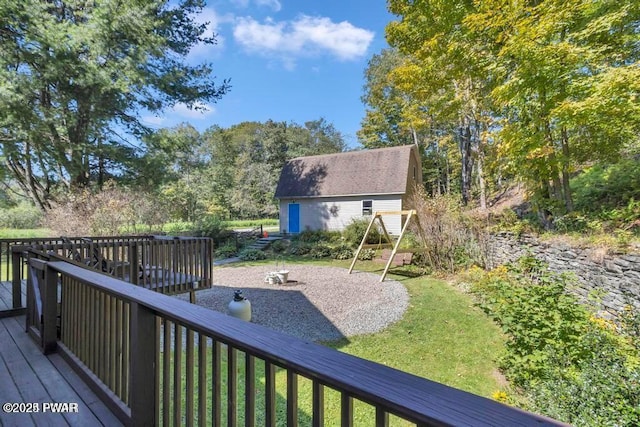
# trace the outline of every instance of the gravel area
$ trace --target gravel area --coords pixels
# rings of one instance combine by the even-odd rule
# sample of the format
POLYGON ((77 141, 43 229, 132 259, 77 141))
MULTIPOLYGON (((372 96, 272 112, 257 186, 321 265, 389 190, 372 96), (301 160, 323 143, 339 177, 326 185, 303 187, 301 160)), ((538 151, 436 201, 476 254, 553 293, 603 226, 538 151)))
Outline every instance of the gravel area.
MULTIPOLYGON (((271 270, 269 266, 251 267, 227 267, 214 269, 214 285, 212 289, 196 292, 196 304, 227 314, 227 307, 233 296, 234 290, 241 289, 252 306, 252 322, 310 341, 331 341, 356 335, 378 332, 402 317, 408 306, 408 294, 403 284, 388 279, 380 283, 378 274, 354 271, 350 276, 346 268, 294 265, 286 267, 290 271, 288 285, 270 285, 265 282, 265 276, 271 270)), ((179 298, 189 299, 186 294, 179 298)))

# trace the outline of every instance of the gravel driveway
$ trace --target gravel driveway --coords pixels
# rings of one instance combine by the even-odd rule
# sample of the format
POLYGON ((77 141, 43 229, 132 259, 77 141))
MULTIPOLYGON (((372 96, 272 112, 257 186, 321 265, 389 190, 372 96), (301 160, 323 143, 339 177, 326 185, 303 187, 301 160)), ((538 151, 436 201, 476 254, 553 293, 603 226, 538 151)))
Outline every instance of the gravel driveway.
MULTIPOLYGON (((330 341, 361 334, 374 333, 401 319, 408 306, 408 294, 403 284, 388 279, 380 283, 378 274, 354 271, 350 276, 344 268, 297 265, 288 266, 290 285, 270 285, 265 282, 265 275, 273 269, 266 265, 257 267, 223 267, 214 270, 214 285, 212 289, 196 292, 197 304, 227 314, 227 307, 232 298, 235 289, 242 289, 246 298, 250 300, 252 307, 252 322, 310 341, 330 341)), ((179 297, 187 299, 187 294, 179 297)))

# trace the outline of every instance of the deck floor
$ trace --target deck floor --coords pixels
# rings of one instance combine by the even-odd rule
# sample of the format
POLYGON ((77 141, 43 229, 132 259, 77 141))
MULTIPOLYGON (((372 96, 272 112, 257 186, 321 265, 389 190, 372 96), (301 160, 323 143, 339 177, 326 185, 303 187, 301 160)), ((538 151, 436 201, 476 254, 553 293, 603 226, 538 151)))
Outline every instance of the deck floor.
MULTIPOLYGON (((12 283, 9 281, 0 281, 0 311, 8 310, 13 308, 12 289, 12 283)), ((22 281, 22 305, 25 306, 26 304, 26 281, 22 281)))
POLYGON ((0 403, 39 403, 39 413, 8 413, 0 410, 0 426, 81 426, 96 425, 115 426, 122 425, 119 421, 89 388, 72 370, 59 354, 45 356, 25 331, 25 316, 0 318, 0 403), (78 408, 78 413, 61 413, 43 412, 43 403, 76 403, 78 408))

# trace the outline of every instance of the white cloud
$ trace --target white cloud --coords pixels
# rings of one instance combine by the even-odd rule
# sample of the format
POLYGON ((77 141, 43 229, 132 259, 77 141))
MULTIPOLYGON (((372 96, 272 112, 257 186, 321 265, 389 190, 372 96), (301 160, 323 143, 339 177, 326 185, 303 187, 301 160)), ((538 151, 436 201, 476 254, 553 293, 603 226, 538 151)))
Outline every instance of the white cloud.
POLYGON ((178 103, 173 107, 169 113, 172 113, 186 119, 201 119, 205 117, 215 113, 215 109, 213 106, 199 102, 195 102, 192 109, 189 109, 186 104, 182 103, 178 103))
POLYGON ((279 55, 283 57, 300 56, 314 54, 327 53, 336 57, 341 60, 350 60, 357 59, 365 55, 368 48, 374 37, 374 33, 368 30, 356 27, 346 21, 335 23, 325 17, 314 17, 302 15, 293 21, 282 21, 278 22, 268 19, 261 23, 250 17, 237 18, 233 34, 236 41, 248 51, 260 52, 266 55, 279 55))
POLYGON ((271 8, 276 12, 280 11, 282 7, 280 2, 277 0, 255 0, 255 3, 259 6, 266 6, 271 8))
POLYGON ((161 117, 150 115, 146 115, 148 116, 144 116, 141 118, 143 122, 153 126, 159 126, 166 120, 162 117, 161 117))
POLYGON ((198 57, 209 56, 215 53, 223 50, 225 43, 225 38, 221 35, 220 28, 221 24, 234 21, 232 15, 220 15, 212 8, 204 7, 202 12, 195 16, 195 22, 202 24, 207 24, 206 29, 202 36, 205 37, 210 37, 215 36, 216 45, 199 43, 191 48, 190 56, 198 57))
MULTIPOLYGON (((282 6, 279 0, 254 0, 254 3, 258 6, 264 6, 269 7, 276 12, 281 10, 282 6)), ((231 0, 237 7, 243 8, 247 8, 250 4, 250 0, 231 0)))

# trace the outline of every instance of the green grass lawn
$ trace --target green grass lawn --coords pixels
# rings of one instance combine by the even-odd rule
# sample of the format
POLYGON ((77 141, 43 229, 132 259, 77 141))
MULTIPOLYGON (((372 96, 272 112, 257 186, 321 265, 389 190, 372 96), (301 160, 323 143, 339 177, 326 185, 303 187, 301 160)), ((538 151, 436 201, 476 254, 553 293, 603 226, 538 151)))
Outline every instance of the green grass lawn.
POLYGON ((48 237, 52 236, 52 231, 48 229, 44 228, 32 229, 18 229, 0 228, 0 239, 24 238, 48 237))
MULTIPOLYGON (((409 278, 393 275, 389 277, 402 282, 410 294, 410 305, 403 318, 380 333, 353 337, 337 342, 328 342, 323 344, 349 354, 373 361, 482 396, 489 397, 502 386, 495 359, 503 351, 504 337, 499 328, 481 311, 474 306, 469 296, 441 280, 428 277, 409 278)), ((301 425, 309 424, 311 409, 311 381, 301 378, 299 382, 299 418, 301 425)), ((325 425, 339 425, 340 398, 338 393, 329 390, 325 392, 325 425)), ((279 419, 286 414, 286 401, 281 397, 286 395, 286 372, 277 373, 278 409, 279 419)), ((355 402, 355 425, 370 425, 374 415, 373 410, 366 405, 355 402)), ((259 385, 257 408, 259 420, 264 379, 261 374, 263 367, 262 362, 256 362, 256 369, 259 385)), ((381 272, 381 265, 369 262, 359 262, 355 269, 381 272)), ((327 265, 348 268, 349 262, 303 260, 320 266, 327 265)), ((239 404, 243 394, 243 357, 239 357, 239 404)), ((242 263, 242 265, 263 265, 269 262, 242 263)), ((287 264, 295 264, 296 260, 288 258, 287 264)), ((406 425, 400 421, 394 421, 392 425, 406 425)))

